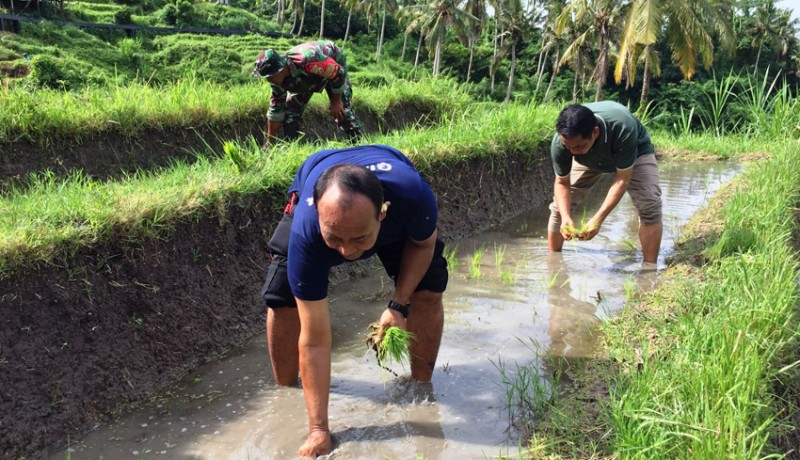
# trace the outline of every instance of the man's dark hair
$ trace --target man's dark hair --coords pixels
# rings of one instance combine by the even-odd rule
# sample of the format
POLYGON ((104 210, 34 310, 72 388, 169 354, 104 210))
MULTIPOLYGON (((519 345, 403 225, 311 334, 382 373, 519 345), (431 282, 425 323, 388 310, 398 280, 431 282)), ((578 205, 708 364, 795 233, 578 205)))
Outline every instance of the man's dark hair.
POLYGON ((332 186, 337 186, 348 195, 343 196, 340 204, 346 207, 352 205, 352 200, 347 196, 356 193, 364 195, 376 206, 376 217, 379 217, 383 201, 383 190, 382 185, 375 173, 363 166, 352 164, 340 164, 329 167, 318 179, 315 184, 313 194, 314 204, 318 203, 323 194, 332 186))
POLYGON ((595 127, 598 126, 597 120, 591 109, 579 104, 572 104, 563 109, 557 118, 556 129, 558 133, 566 138, 571 138, 579 136, 585 139, 590 138, 595 127))

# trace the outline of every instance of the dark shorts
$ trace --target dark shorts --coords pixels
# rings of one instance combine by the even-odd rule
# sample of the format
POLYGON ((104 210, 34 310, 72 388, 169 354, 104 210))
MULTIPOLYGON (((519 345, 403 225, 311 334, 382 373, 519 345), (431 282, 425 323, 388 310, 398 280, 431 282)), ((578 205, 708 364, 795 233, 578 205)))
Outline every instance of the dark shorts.
MULTIPOLYGON (((277 226, 268 244, 270 259, 265 282, 261 290, 261 294, 267 306, 271 308, 290 307, 296 308, 296 301, 288 281, 287 258, 289 238, 293 216, 294 206, 287 206, 286 211, 277 226)), ((448 281, 447 263, 443 255, 444 243, 437 239, 432 262, 415 291, 427 290, 440 293, 445 291, 448 281)), ((388 275, 395 283, 400 269, 400 261, 406 241, 402 240, 380 248, 376 253, 388 275)))

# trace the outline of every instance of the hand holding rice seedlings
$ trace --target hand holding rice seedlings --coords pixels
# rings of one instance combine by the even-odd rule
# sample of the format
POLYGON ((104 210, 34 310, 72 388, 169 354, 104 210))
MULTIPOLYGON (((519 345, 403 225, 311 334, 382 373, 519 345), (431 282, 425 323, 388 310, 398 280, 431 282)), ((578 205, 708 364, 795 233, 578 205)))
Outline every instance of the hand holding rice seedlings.
POLYGON ((589 226, 586 221, 582 220, 580 228, 575 227, 570 225, 565 225, 564 229, 566 233, 566 239, 569 240, 577 239, 580 240, 584 240, 587 234, 597 228, 596 226, 589 226))
POLYGON ((389 370, 385 365, 393 362, 402 365, 410 362, 410 344, 414 339, 414 334, 400 327, 392 326, 386 329, 382 338, 377 337, 381 326, 376 323, 372 323, 369 327, 370 331, 366 338, 367 346, 375 350, 379 365, 385 370, 389 370))

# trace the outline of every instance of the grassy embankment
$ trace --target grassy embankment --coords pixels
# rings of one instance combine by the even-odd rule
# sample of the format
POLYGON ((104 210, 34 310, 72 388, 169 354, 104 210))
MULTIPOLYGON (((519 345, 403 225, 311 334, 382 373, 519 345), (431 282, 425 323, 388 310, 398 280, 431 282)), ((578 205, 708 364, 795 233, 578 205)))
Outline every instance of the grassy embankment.
MULTIPOLYGON (((57 141, 83 139, 104 131, 115 131, 125 136, 132 136, 144 128, 176 128, 201 125, 228 125, 240 119, 262 115, 269 105, 269 88, 259 83, 233 86, 186 78, 167 85, 155 87, 147 84, 135 83, 108 88, 91 88, 75 92, 45 89, 32 92, 21 89, 12 89, 0 94, 0 142, 25 138, 44 145, 57 141)), ((362 88, 354 94, 354 105, 381 115, 396 104, 421 102, 436 106, 439 113, 448 112, 467 102, 467 94, 452 92, 453 81, 430 79, 417 83, 399 79, 382 88, 362 88)), ((313 98, 307 108, 309 112, 327 113, 327 102, 325 96, 313 98)))
POLYGON ((731 187, 692 220, 678 246, 678 254, 655 293, 631 297, 622 313, 602 325, 605 346, 593 360, 569 363, 550 357, 542 357, 559 375, 567 369, 574 384, 568 392, 549 392, 548 383, 527 365, 518 366, 516 375, 504 375, 509 398, 520 408, 537 408, 540 418, 530 424, 532 434, 525 458, 533 458, 754 459, 787 452, 793 445, 790 434, 798 429, 790 421, 796 412, 798 344, 797 309, 798 301, 797 214, 800 197, 800 164, 797 160, 798 141, 693 135, 683 138, 655 134, 655 142, 672 150, 740 158, 753 151, 761 155, 731 187))
MULTIPOLYGON (((214 212, 240 197, 286 188, 296 168, 304 158, 318 149, 337 144, 319 146, 284 144, 263 153, 254 142, 234 149, 236 155, 215 154, 205 155, 194 164, 178 164, 161 171, 139 173, 117 181, 98 182, 79 175, 63 180, 47 174, 41 175, 24 188, 13 188, 0 195, 0 276, 9 276, 19 269, 68 257, 78 249, 111 239, 136 240, 167 234, 173 225, 185 218, 214 212)), ((370 95, 365 91, 362 96, 376 103, 385 103, 394 99, 436 93, 444 113, 438 126, 430 129, 410 129, 383 136, 368 137, 365 142, 385 143, 397 147, 412 157, 420 169, 425 170, 428 163, 503 155, 507 152, 535 152, 548 138, 557 109, 518 105, 474 104, 460 91, 453 91, 453 82, 419 84, 401 83, 370 95), (440 92, 438 84, 447 86, 447 93, 440 92)), ((128 104, 129 97, 121 96, 113 99, 118 104, 131 110, 140 104, 128 104)), ((171 106, 154 94, 151 107, 155 110, 171 106)), ((67 104, 76 116, 87 106, 75 104, 67 104)), ((107 113, 94 126, 109 122, 107 113)), ((71 117, 58 118, 71 126, 71 117)), ((68 95, 57 95, 63 98, 73 98, 68 95)))

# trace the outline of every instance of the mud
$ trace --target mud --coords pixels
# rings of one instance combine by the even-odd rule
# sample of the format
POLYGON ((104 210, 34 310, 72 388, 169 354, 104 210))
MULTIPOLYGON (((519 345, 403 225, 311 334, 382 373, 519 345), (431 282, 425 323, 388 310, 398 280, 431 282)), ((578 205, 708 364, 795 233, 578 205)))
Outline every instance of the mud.
MULTIPOLYGON (((3 458, 40 458, 68 443, 67 434, 85 433, 98 423, 138 405, 176 382, 201 364, 227 353, 263 331, 264 309, 258 297, 266 263, 266 243, 284 204, 284 190, 272 190, 260 196, 244 197, 228 207, 178 223, 170 236, 158 240, 105 242, 48 266, 0 281, 0 450, 3 458)), ((424 171, 440 201, 440 235, 449 241, 473 234, 546 202, 550 197, 552 169, 543 152, 510 152, 482 160, 463 160, 426 165, 424 171)), ((357 267, 348 266, 335 277, 341 280, 358 273, 357 267)))

